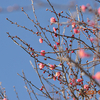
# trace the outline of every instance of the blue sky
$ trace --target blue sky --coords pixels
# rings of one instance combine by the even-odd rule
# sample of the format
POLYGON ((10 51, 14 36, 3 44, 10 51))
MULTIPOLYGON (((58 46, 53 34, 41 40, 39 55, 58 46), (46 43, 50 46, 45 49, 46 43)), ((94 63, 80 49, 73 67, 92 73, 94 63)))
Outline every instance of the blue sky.
MULTIPOLYGON (((48 50, 47 46, 43 46, 45 45, 43 44, 40 45, 38 39, 40 38, 34 35, 30 32, 22 28, 18 27, 15 25, 9 24, 11 23, 7 21, 6 18, 8 18, 14 22, 16 22, 20 25, 25 26, 30 29, 34 29, 33 23, 32 23, 20 9, 17 11, 12 12, 8 12, 6 9, 10 6, 17 5, 21 7, 25 7, 25 10, 32 19, 34 19, 34 16, 32 12, 31 5, 31 0, 9 0, 9 3, 7 0, 3 0, 1 1, 0 2, 0 7, 4 8, 2 12, 0 12, 0 69, 0 82, 2 82, 2 86, 5 87, 7 95, 9 99, 10 100, 17 100, 13 87, 14 85, 16 88, 16 90, 18 93, 20 100, 29 100, 29 97, 27 92, 25 88, 24 87, 24 83, 22 78, 17 75, 17 73, 21 74, 22 76, 22 69, 25 73, 26 77, 39 87, 41 87, 39 80, 38 82, 38 77, 37 75, 31 66, 29 62, 30 59, 33 63, 35 61, 22 49, 18 46, 7 36, 6 32, 9 32, 10 34, 15 36, 16 35, 18 36, 27 42, 31 44, 31 46, 35 48, 35 50, 41 51, 39 50, 45 49, 47 52, 48 50), (28 7, 29 5, 29 9, 28 7)), ((48 25, 50 25, 49 20, 54 14, 48 11, 49 12, 46 12, 46 8, 50 8, 47 4, 43 6, 41 7, 37 5, 37 1, 39 0, 34 0, 34 2, 36 9, 36 15, 38 16, 38 20, 41 24, 41 26, 45 27, 48 25)), ((95 1, 93 0, 88 0, 88 3, 87 0, 76 0, 76 4, 79 4, 79 6, 83 4, 86 5, 84 4, 90 3, 93 7, 93 5, 95 1)), ((52 0, 52 3, 62 5, 66 5, 68 4, 70 0, 63 0, 63 3, 62 0, 52 0)), ((57 8, 56 12, 63 11, 68 11, 68 9, 64 9, 64 10, 60 8, 60 9, 57 8)), ((43 1, 45 3, 47 3, 46 0, 40 0, 43 1)), ((100 68, 97 69, 100 70, 100 68)), ((70 10, 73 11, 75 10, 70 10)))

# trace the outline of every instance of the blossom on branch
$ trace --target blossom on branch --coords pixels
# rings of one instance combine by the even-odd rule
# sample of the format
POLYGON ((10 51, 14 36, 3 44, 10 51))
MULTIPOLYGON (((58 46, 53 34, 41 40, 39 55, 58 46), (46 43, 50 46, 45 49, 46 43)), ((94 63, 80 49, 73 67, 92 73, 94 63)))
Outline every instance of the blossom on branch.
POLYGON ((98 9, 98 13, 100 16, 100 6, 98 9))
POLYGON ((100 81, 100 72, 97 72, 94 77, 95 79, 100 81))
POLYGON ((84 87, 84 89, 89 90, 89 85, 85 84, 84 87))
POLYGON ((75 34, 78 34, 80 31, 75 28, 73 30, 75 34))
POLYGON ((56 21, 56 20, 53 16, 50 20, 51 23, 55 23, 56 21))
POLYGON ((50 70, 54 70, 55 67, 53 67, 55 66, 50 64, 50 70))
POLYGON ((44 64, 40 63, 39 66, 40 70, 44 68, 44 64))
POLYGON ((7 100, 5 97, 3 100, 7 100))
POLYGON ((84 6, 83 4, 81 7, 82 12, 85 12, 86 8, 85 4, 84 6))
POLYGON ((90 54, 86 53, 83 49, 80 49, 78 53, 80 58, 90 57, 90 54))
POLYGON ((40 38, 39 41, 41 43, 43 43, 43 39, 40 38))
POLYGON ((57 30, 54 26, 53 29, 55 33, 57 30))
POLYGON ((45 51, 43 50, 42 49, 40 54, 43 56, 45 56, 45 51))

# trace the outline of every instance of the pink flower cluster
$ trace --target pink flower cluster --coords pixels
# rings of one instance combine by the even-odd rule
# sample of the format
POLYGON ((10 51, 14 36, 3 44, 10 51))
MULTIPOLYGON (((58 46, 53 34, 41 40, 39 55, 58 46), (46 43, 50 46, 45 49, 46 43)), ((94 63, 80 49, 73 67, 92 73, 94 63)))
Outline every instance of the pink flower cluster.
MULTIPOLYGON (((87 7, 91 6, 88 4, 87 6, 83 5, 81 7, 82 12, 85 12, 87 8, 87 7)), ((97 11, 100 16, 100 6, 97 11)))

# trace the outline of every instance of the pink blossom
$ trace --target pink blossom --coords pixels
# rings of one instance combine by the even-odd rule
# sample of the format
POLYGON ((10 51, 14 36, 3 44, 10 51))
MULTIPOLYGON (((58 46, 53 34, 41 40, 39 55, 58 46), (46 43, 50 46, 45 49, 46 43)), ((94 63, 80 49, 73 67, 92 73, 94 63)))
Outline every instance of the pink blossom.
POLYGON ((100 6, 98 9, 98 13, 100 16, 100 6))
POLYGON ((54 26, 53 29, 55 33, 57 30, 54 26))
POLYGON ((78 53, 80 58, 90 57, 90 54, 88 54, 82 49, 80 49, 78 53))
POLYGON ((5 97, 3 100, 7 100, 5 97))
POLYGON ((41 43, 43 43, 43 39, 40 38, 39 41, 41 43))
POLYGON ((43 56, 45 56, 45 50, 41 50, 41 53, 39 53, 43 56))
POLYGON ((84 80, 80 79, 77 79, 77 82, 82 82, 84 80))
POLYGON ((94 77, 96 80, 100 80, 100 72, 97 72, 94 77))
POLYGON ((82 12, 85 12, 86 8, 85 4, 84 6, 83 4, 81 7, 82 12))
POLYGON ((72 85, 72 82, 69 84, 72 85))
POLYGON ((50 70, 53 70, 55 68, 53 64, 52 66, 50 63, 50 70))
POLYGON ((61 72, 56 72, 55 76, 58 76, 58 78, 61 74, 61 72))
POLYGON ((72 22, 72 28, 74 28, 76 24, 75 22, 72 22))
POLYGON ((40 88, 40 91, 44 90, 42 89, 44 88, 40 88))
POLYGON ((57 49, 57 47, 54 43, 54 49, 57 49))
POLYGON ((56 21, 56 20, 53 16, 50 20, 51 23, 55 23, 56 21))
POLYGON ((85 51, 82 49, 80 49, 78 53, 80 57, 80 58, 84 58, 85 56, 85 51))
POLYGON ((89 90, 89 85, 85 84, 87 85, 84 85, 84 89, 89 90))
POLYGON ((44 68, 44 64, 40 63, 39 66, 40 70, 44 68))
POLYGON ((58 42, 55 43, 58 45, 60 45, 60 43, 58 42))
POLYGON ((75 28, 73 30, 75 34, 78 34, 80 31, 75 28))

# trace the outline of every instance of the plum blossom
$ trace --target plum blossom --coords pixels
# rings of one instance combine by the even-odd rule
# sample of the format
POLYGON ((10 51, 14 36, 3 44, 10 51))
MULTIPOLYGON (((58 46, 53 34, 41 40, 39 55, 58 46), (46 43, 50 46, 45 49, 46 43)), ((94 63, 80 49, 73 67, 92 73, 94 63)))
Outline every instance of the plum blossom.
POLYGON ((72 28, 75 28, 76 23, 74 22, 72 22, 72 28))
POLYGON ((61 72, 56 72, 55 76, 58 76, 58 78, 61 74, 61 72))
POLYGON ((55 33, 57 30, 54 26, 53 29, 55 33))
POLYGON ((98 13, 100 16, 100 6, 98 9, 98 13))
POLYGON ((80 49, 78 53, 80 58, 90 57, 90 54, 86 53, 83 49, 80 49))
POLYGON ((94 77, 95 79, 100 81, 100 72, 97 72, 94 77))
POLYGON ((75 28, 73 30, 75 34, 78 34, 80 31, 75 28))
POLYGON ((56 21, 56 20, 53 16, 50 20, 51 23, 55 23, 56 21))
POLYGON ((3 100, 7 100, 5 97, 3 100))
POLYGON ((40 38, 39 41, 41 43, 43 43, 43 39, 40 38))
POLYGON ((50 70, 54 70, 55 67, 53 67, 55 66, 50 64, 50 70))
POLYGON ((83 4, 81 7, 82 12, 85 12, 86 8, 85 4, 84 6, 83 4))
POLYGON ((44 64, 40 63, 39 66, 40 70, 44 68, 44 64))
POLYGON ((54 49, 57 49, 57 47, 54 43, 54 49))
POLYGON ((39 53, 43 56, 45 56, 45 50, 41 50, 41 53, 39 53))
POLYGON ((89 85, 85 84, 84 87, 84 89, 89 90, 89 85))
POLYGON ((77 82, 82 82, 84 80, 80 79, 77 79, 77 82))

